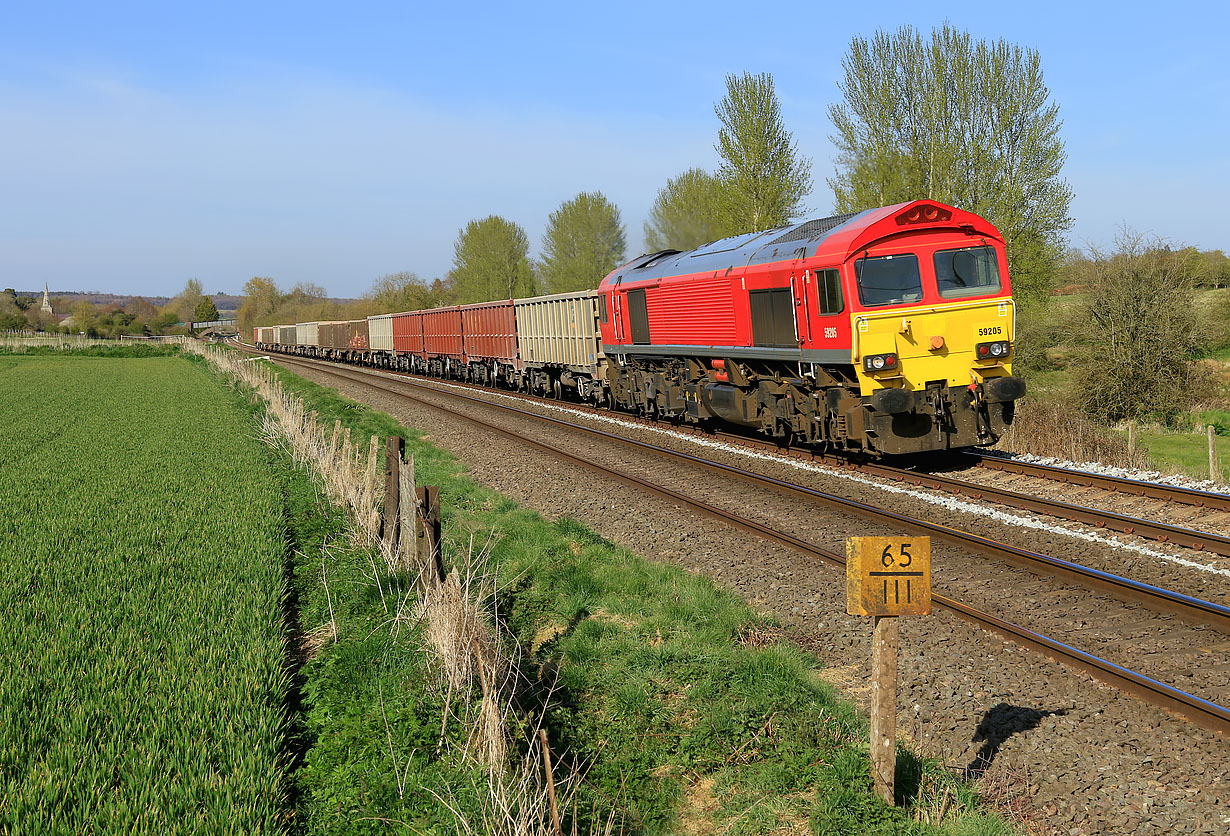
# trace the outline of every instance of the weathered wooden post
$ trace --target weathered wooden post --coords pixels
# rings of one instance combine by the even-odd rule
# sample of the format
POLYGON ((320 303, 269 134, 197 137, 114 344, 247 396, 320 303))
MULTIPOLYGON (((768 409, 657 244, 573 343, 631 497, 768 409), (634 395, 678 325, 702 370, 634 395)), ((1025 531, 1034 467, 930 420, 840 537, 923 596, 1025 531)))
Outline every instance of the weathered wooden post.
POLYGON ((545 729, 540 729, 539 734, 542 751, 544 772, 547 786, 554 833, 558 836, 562 836, 562 831, 554 782, 548 734, 545 729))
POLYGON ((396 558, 396 567, 400 570, 411 570, 418 565, 417 556, 419 522, 415 488, 415 470, 413 456, 407 457, 403 456, 399 474, 400 483, 399 490, 400 501, 396 558))
POLYGON ((1219 479, 1215 441, 1215 430, 1214 426, 1211 422, 1207 428, 1210 480, 1218 483, 1219 479))
POLYGON ((887 804, 894 804, 895 778, 895 733, 899 627, 898 616, 929 614, 931 609, 930 542, 928 537, 856 537, 847 539, 847 610, 850 615, 873 616, 873 643, 870 745, 871 768, 875 793, 887 804))
POLYGON ((434 565, 437 581, 443 581, 445 577, 441 545, 441 517, 439 503, 439 488, 435 486, 416 487, 416 494, 419 513, 419 559, 434 565))
POLYGON ((1136 424, 1135 420, 1130 420, 1128 426, 1128 443, 1129 453, 1134 454, 1136 449, 1136 424))
POLYGON ((397 529, 400 516, 399 498, 400 476, 400 464, 405 448, 405 439, 397 436, 386 438, 386 489, 382 538, 385 545, 395 553, 397 546, 397 529))

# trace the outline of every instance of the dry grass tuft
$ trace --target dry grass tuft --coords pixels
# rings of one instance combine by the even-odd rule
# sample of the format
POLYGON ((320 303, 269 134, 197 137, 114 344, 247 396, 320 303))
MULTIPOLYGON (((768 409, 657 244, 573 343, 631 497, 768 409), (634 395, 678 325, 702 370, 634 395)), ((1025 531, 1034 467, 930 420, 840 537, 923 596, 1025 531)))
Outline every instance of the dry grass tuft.
POLYGON ((784 641, 784 632, 778 628, 750 622, 740 626, 735 637, 739 643, 752 648, 763 648, 777 645, 784 641))
POLYGON ((1108 429, 1080 415, 1075 405, 1053 395, 1045 398, 1027 398, 1018 404, 1014 422, 1008 433, 1001 439, 995 448, 1009 452, 1058 458, 1076 462, 1098 462, 1114 466, 1146 469, 1150 466, 1147 454, 1141 447, 1131 452, 1125 439, 1108 429))

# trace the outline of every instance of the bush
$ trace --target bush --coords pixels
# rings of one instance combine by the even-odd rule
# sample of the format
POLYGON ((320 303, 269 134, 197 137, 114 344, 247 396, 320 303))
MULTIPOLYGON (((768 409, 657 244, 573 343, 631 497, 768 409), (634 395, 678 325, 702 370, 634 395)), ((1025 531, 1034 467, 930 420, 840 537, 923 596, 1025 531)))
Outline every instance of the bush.
POLYGON ((1076 320, 1074 369, 1080 406, 1089 417, 1108 422, 1130 419, 1151 419, 1169 423, 1196 398, 1201 376, 1194 362, 1204 348, 1204 339, 1194 311, 1193 265, 1185 254, 1172 252, 1160 240, 1147 241, 1141 236, 1125 231, 1116 241, 1117 251, 1110 255, 1094 252, 1089 301, 1076 320))

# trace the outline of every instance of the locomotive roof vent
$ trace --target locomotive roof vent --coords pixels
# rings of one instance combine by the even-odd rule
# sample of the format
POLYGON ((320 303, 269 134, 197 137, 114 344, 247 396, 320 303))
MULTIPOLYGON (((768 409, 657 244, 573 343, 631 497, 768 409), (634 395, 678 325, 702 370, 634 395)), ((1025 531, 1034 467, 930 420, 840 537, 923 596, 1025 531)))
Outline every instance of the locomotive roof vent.
POLYGON ((632 269, 638 269, 646 267, 657 262, 665 259, 670 256, 681 253, 676 249, 665 249, 648 255, 643 257, 643 260, 634 265, 632 269))
POLYGON ((770 242, 770 246, 797 241, 807 240, 827 233, 850 220, 860 213, 856 212, 832 216, 826 218, 810 220, 795 227, 784 235, 770 242))

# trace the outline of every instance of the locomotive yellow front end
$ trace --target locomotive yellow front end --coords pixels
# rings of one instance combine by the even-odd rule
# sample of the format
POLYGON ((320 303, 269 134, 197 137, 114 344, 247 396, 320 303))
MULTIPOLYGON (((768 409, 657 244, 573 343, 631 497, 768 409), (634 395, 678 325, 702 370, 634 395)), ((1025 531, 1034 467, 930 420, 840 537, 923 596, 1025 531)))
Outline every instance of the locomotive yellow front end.
POLYGON ((864 406, 863 420, 868 448, 888 455, 994 444, 1014 417, 1015 401, 1024 395, 1024 382, 1011 374, 1015 321, 1004 243, 995 229, 982 218, 928 202, 911 204, 869 231, 852 248, 846 265, 854 280, 857 300, 850 313, 854 369, 864 406))
POLYGON ((867 433, 882 453, 895 454, 993 444, 1012 421, 1015 401, 1024 394, 1024 383, 1012 374, 1011 365, 1014 334, 1014 308, 1011 298, 922 307, 907 307, 854 313, 852 319, 858 380, 862 394, 872 406, 867 433))

